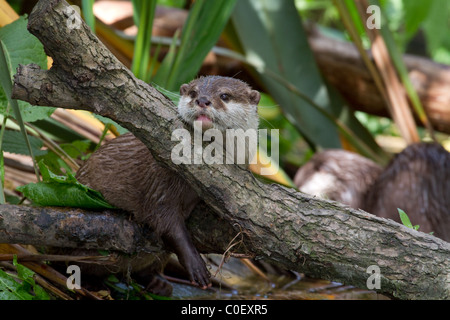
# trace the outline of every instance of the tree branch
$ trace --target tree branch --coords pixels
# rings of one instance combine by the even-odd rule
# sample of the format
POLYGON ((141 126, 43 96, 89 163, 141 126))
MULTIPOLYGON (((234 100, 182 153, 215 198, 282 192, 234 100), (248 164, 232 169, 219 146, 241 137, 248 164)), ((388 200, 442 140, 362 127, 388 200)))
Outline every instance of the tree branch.
MULTIPOLYGON (((41 246, 111 250, 131 254, 141 251, 148 252, 158 252, 163 249, 163 245, 159 238, 149 229, 129 219, 129 215, 117 210, 109 210, 97 212, 72 208, 36 207, 9 205, 0 205, 0 243, 21 243, 41 246)), ((188 220, 188 225, 196 234, 194 240, 198 249, 203 252, 214 253, 223 253, 236 233, 229 223, 217 223, 217 216, 202 202, 195 209, 192 218, 188 220), (214 235, 213 240, 210 235, 214 235)), ((243 253, 251 255, 251 253, 240 248, 235 248, 235 253, 243 253)))
POLYGON ((126 215, 119 215, 113 212, 107 211, 101 213, 89 212, 71 208, 38 208, 25 206, 4 205, 0 207, 0 243, 19 243, 60 247, 114 250, 129 253, 140 251, 154 252, 162 249, 162 247, 157 238, 134 223, 128 220, 126 215))
MULTIPOLYGON (((247 250, 255 256, 314 277, 325 278, 365 288, 368 277, 367 268, 376 264, 381 270, 381 287, 378 292, 401 298, 450 298, 450 244, 432 236, 408 229, 392 221, 379 218, 359 210, 354 210, 336 203, 315 199, 279 185, 262 185, 247 171, 233 165, 175 165, 171 160, 171 151, 176 143, 171 140, 171 132, 183 126, 172 103, 156 90, 133 76, 98 40, 84 23, 77 29, 66 28, 66 2, 57 0, 39 2, 30 16, 28 29, 43 43, 47 53, 54 59, 55 64, 50 71, 39 70, 33 66, 20 66, 15 77, 14 98, 28 101, 36 105, 49 105, 66 108, 65 99, 57 99, 67 93, 69 102, 79 102, 77 108, 88 110, 111 118, 126 127, 145 143, 157 160, 183 177, 200 195, 208 207, 216 216, 209 216, 216 226, 226 221, 233 235, 242 232, 247 250)), ((201 229, 191 222, 191 235, 208 250, 218 249, 221 241, 210 227, 201 229)), ((195 219, 204 212, 195 211, 190 218, 195 219)))

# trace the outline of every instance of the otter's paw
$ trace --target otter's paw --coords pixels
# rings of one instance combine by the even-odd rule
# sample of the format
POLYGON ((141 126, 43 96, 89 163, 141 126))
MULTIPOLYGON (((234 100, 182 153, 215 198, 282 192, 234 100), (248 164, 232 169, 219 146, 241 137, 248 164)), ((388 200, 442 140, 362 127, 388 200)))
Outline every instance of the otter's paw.
POLYGON ((188 257, 187 261, 180 261, 185 268, 188 273, 189 279, 192 283, 197 285, 203 289, 208 289, 206 288, 211 287, 210 274, 206 267, 205 263, 199 254, 195 254, 197 255, 192 255, 188 257))

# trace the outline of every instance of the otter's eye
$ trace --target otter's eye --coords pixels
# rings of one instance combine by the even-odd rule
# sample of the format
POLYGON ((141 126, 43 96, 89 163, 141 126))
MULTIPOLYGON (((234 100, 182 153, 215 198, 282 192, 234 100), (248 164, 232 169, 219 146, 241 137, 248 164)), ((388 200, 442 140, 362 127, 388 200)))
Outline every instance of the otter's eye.
POLYGON ((195 99, 197 96, 197 92, 195 91, 191 91, 190 90, 189 95, 191 98, 191 99, 195 99))
POLYGON ((231 98, 231 95, 225 93, 220 95, 220 99, 224 101, 224 102, 228 102, 231 98))

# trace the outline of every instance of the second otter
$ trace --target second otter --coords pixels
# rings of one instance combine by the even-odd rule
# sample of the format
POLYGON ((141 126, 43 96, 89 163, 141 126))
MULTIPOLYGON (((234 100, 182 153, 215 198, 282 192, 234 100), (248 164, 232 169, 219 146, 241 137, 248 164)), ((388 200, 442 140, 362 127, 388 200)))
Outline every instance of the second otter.
MULTIPOLYGON (((107 201, 117 207, 130 212, 138 222, 147 224, 160 236, 167 247, 177 254, 179 260, 186 270, 191 281, 205 289, 210 283, 210 275, 203 260, 191 240, 185 225, 186 219, 200 199, 194 190, 174 172, 159 165, 145 145, 131 134, 125 134, 104 145, 96 151, 77 173, 76 178, 82 183, 101 192, 107 201)), ((193 126, 194 121, 200 121, 203 129, 216 128, 224 132, 227 128, 258 129, 258 117, 257 108, 260 98, 259 92, 251 89, 247 84, 237 79, 215 76, 198 78, 180 87, 181 96, 178 108, 181 117, 189 126, 193 126)), ((154 262, 149 258, 147 263, 141 259, 135 270, 147 268, 147 264, 154 262)))
POLYGON ((315 155, 296 173, 295 182, 300 191, 337 201, 356 208, 360 208, 370 213, 399 222, 398 208, 404 210, 409 216, 412 222, 420 226, 419 230, 428 233, 433 231, 435 236, 450 242, 450 153, 437 143, 418 143, 411 145, 394 157, 386 168, 382 168, 370 160, 351 152, 340 150, 328 150, 315 155))

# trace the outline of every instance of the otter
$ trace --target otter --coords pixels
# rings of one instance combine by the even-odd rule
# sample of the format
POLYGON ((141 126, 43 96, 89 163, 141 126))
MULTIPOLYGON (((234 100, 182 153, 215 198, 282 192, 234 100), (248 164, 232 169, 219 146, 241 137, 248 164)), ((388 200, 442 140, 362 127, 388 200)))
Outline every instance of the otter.
POLYGON ((450 153, 437 143, 417 143, 411 145, 394 157, 388 165, 378 177, 365 195, 362 209, 378 216, 391 219, 400 223, 398 208, 406 212, 413 224, 420 226, 419 231, 428 233, 432 232, 435 236, 450 242, 450 153))
POLYGON ((420 226, 420 231, 427 232, 434 232, 434 236, 450 242, 450 153, 437 143, 418 143, 410 145, 392 159, 386 168, 382 168, 372 161, 356 154, 342 150, 329 150, 316 154, 303 166, 297 171, 294 181, 300 191, 346 204, 356 209, 361 209, 378 216, 391 219, 400 223, 399 214, 397 208, 404 210, 412 222, 420 226))
POLYGON ((350 206, 356 209, 362 207, 364 196, 377 177, 381 174, 382 170, 381 166, 370 160, 355 153, 343 150, 333 149, 320 152, 316 154, 304 165, 298 170, 294 178, 294 182, 298 189, 302 192, 342 203, 350 206))
MULTIPOLYGON (((190 281, 204 289, 211 285, 210 275, 202 258, 193 244, 186 227, 185 220, 200 200, 196 192, 177 174, 157 163, 146 146, 131 133, 127 133, 116 138, 99 148, 75 174, 78 181, 100 192, 109 203, 130 213, 137 222, 148 225, 162 240, 167 249, 175 253, 188 274, 190 281)), ((245 82, 232 78, 217 76, 201 77, 181 86, 178 107, 179 117, 192 129, 195 121, 199 121, 203 130, 213 128, 223 131, 230 128, 257 129, 259 120, 257 108, 260 98, 259 92, 250 88, 245 82)), ((143 272, 147 270, 151 273, 165 265, 166 258, 163 254, 156 258, 145 255, 127 262, 134 271, 143 272)), ((163 295, 169 295, 166 287, 163 295)), ((154 286, 160 288, 160 282, 154 286)), ((151 282, 159 282, 152 278, 151 282)))

